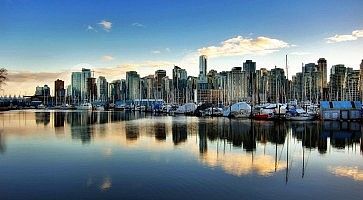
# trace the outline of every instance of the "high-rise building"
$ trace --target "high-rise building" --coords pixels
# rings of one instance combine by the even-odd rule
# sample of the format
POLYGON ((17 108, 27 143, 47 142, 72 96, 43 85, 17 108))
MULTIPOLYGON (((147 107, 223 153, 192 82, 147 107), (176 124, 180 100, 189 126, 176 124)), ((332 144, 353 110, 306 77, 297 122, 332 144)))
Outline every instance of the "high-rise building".
POLYGON ((135 71, 130 71, 126 72, 126 74, 127 94, 127 99, 130 100, 140 99, 141 98, 140 89, 140 78, 139 74, 135 71))
POLYGON ((344 91, 346 75, 346 68, 343 64, 339 64, 337 65, 333 65, 331 69, 330 77, 329 90, 329 96, 331 101, 337 101, 344 100, 345 94, 344 96, 344 91))
POLYGON ((288 101, 287 100, 286 97, 286 77, 284 73, 284 69, 275 67, 274 69, 271 69, 269 76, 269 101, 272 102, 279 102, 279 103, 288 101))
POLYGON ((163 97, 162 81, 163 79, 166 75, 166 71, 164 70, 159 70, 155 71, 155 83, 154 81, 155 87, 155 98, 158 99, 162 99, 163 97))
POLYGON ((90 96, 89 93, 90 92, 87 87, 88 87, 88 78, 89 78, 93 77, 91 75, 91 70, 89 69, 82 68, 81 77, 81 100, 84 100, 90 96))
POLYGON ((327 82, 328 84, 327 75, 327 60, 324 58, 320 58, 318 61, 317 70, 320 72, 322 72, 322 77, 321 82, 322 80, 322 86, 323 88, 327 88, 328 87, 327 82))
POLYGON ((71 79, 71 88, 72 86, 71 92, 73 99, 77 100, 79 101, 81 97, 81 72, 72 72, 71 79))
POLYGON ((173 81, 172 79, 173 85, 173 98, 175 103, 181 104, 186 102, 187 84, 187 71, 177 66, 174 66, 173 71, 173 81))
POLYGON ((115 80, 108 84, 108 96, 111 102, 115 102, 121 100, 125 100, 126 98, 126 86, 124 90, 121 90, 122 84, 123 83, 125 84, 126 81, 124 79, 122 80, 115 80), (122 93, 124 93, 124 98, 122 98, 122 93))
POLYGON ((172 83, 172 79, 168 79, 170 78, 167 76, 166 76, 162 78, 162 85, 163 95, 163 99, 166 103, 170 103, 172 100, 172 96, 173 98, 172 94, 173 94, 172 92, 173 88, 172 83))
POLYGON ((360 94, 360 100, 363 101, 363 58, 360 65, 360 82, 359 86, 360 94))
POLYGON ((247 74, 251 74, 256 72, 256 62, 254 62, 251 60, 246 60, 243 64, 243 71, 247 72, 247 74))
POLYGON ((255 100, 258 104, 267 102, 268 92, 268 82, 269 76, 268 78, 269 72, 266 68, 262 68, 258 70, 256 70, 256 90, 255 88, 256 94, 257 96, 255 100))
MULTIPOLYGON (((162 98, 157 96, 157 89, 158 85, 156 82, 155 84, 157 75, 155 75, 155 79, 153 75, 149 75, 147 76, 142 78, 142 88, 141 86, 142 91, 142 93, 141 91, 142 97, 140 98, 147 99, 162 98), (155 86, 157 87, 154 87, 155 86)), ((161 84, 162 82, 160 80, 160 91, 161 89, 161 84)), ((161 90, 160 92, 159 90, 160 95, 162 94, 161 90)))
POLYGON ((186 92, 187 90, 186 97, 186 102, 193 103, 193 102, 196 103, 198 98, 197 97, 198 78, 199 77, 188 76, 187 79, 187 86, 186 92))
POLYGON ((85 99, 89 99, 87 100, 92 101, 96 100, 97 96, 97 91, 96 78, 90 77, 88 77, 86 82, 87 84, 87 96, 85 96, 85 99))
POLYGON ((247 101, 247 95, 248 97, 247 90, 248 84, 247 80, 246 71, 242 71, 242 67, 234 67, 228 74, 227 81, 228 79, 228 84, 227 89, 228 87, 228 102, 229 104, 241 101, 247 101))
POLYGON ((43 96, 43 87, 39 86, 37 86, 35 92, 35 96, 43 96))
POLYGON ((121 79, 119 83, 120 83, 119 86, 120 93, 119 97, 120 95, 120 100, 126 101, 124 100, 126 100, 127 92, 127 83, 125 79, 121 79))
POLYGON ((206 78, 207 68, 207 56, 205 55, 201 55, 199 58, 199 80, 206 81, 205 78, 206 78))
POLYGON ((297 75, 292 76, 292 98, 300 102, 305 100, 304 89, 304 74, 303 72, 299 72, 295 74, 297 75))
POLYGON ((63 81, 59 79, 58 78, 55 82, 54 87, 54 94, 56 105, 62 104, 62 101, 64 101, 65 93, 64 85, 64 81, 63 81))
POLYGON ((72 95, 72 85, 68 85, 67 87, 66 94, 67 97, 71 97, 72 95))
POLYGON ((207 102, 207 99, 209 95, 209 91, 208 90, 210 89, 208 84, 207 75, 207 56, 203 55, 202 54, 199 58, 199 74, 198 78, 197 97, 197 101, 200 102, 207 102))
POLYGON ((245 71, 247 80, 247 84, 248 84, 247 88, 248 100, 252 102, 252 101, 256 101, 256 62, 254 62, 251 60, 245 60, 247 61, 243 63, 243 71, 245 71))
POLYGON ((105 77, 103 76, 99 76, 99 78, 97 80, 97 99, 100 101, 107 101, 108 99, 108 83, 105 77))
POLYGON ((360 99, 359 86, 360 82, 360 70, 353 70, 353 68, 347 68, 345 86, 345 96, 344 100, 355 101, 359 101, 360 99))

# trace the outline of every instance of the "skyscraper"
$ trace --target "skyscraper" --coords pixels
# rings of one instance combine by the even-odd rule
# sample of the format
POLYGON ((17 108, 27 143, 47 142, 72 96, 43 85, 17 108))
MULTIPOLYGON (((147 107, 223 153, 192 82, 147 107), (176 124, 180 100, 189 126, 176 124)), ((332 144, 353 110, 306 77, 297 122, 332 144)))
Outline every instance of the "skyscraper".
POLYGON ((199 70, 200 68, 199 72, 200 70, 199 74, 202 75, 206 76, 207 70, 207 56, 205 55, 201 55, 199 58, 199 70))
POLYGON ((105 77, 103 76, 99 76, 99 78, 97 80, 97 99, 100 101, 107 101, 108 99, 108 83, 105 77))
POLYGON ((318 64, 317 69, 319 72, 322 72, 322 84, 323 88, 326 88, 327 86, 327 60, 325 58, 321 58, 318 60, 318 64))
POLYGON ((186 102, 185 98, 186 96, 187 90, 186 92, 187 86, 187 71, 177 66, 174 66, 173 71, 173 81, 172 79, 173 87, 173 91, 174 95, 173 97, 175 102, 179 104, 186 102))
POLYGON ((64 102, 65 92, 64 85, 64 81, 58 79, 55 81, 54 90, 54 95, 56 103, 56 105, 61 104, 63 100, 64 102))
POLYGON ((233 103, 241 101, 246 101, 247 99, 247 89, 248 85, 247 83, 246 72, 242 71, 242 67, 233 67, 231 71, 228 74, 227 81, 228 79, 228 86, 227 84, 228 92, 228 104, 233 103))
POLYGON ((166 71, 164 70, 159 70, 155 71, 155 77, 154 75, 155 80, 154 85, 155 83, 155 98, 158 99, 162 99, 163 97, 162 83, 162 79, 166 76, 166 71))
POLYGON ((363 58, 360 65, 360 81, 359 85, 360 95, 360 100, 363 101, 363 58))
POLYGON ((141 98, 140 95, 140 78, 139 74, 135 71, 130 71, 126 72, 126 74, 127 94, 126 92, 128 101, 129 100, 133 100, 141 98))
POLYGON ((91 70, 89 69, 82 68, 81 77, 81 100, 84 100, 91 95, 87 94, 89 93, 88 87, 87 89, 88 84, 87 82, 88 78, 91 78, 91 70))
POLYGON ((88 99, 88 101, 92 101, 96 100, 97 96, 97 89, 96 82, 96 78, 90 77, 88 77, 86 82, 87 84, 87 96, 84 97, 88 99))
POLYGON ((201 83, 205 83, 207 82, 206 78, 207 70, 207 56, 205 55, 201 55, 199 58, 199 82, 201 83))
POLYGON ((286 77, 284 73, 284 69, 275 67, 274 69, 271 69, 269 76, 269 98, 270 102, 277 102, 281 103, 282 102, 286 102, 287 99, 286 98, 285 90, 286 86, 286 77))
POLYGON ((248 85, 247 88, 248 97, 250 101, 255 101, 254 94, 256 95, 256 90, 255 92, 256 86, 256 62, 254 62, 251 60, 245 60, 247 61, 243 63, 243 71, 245 71, 248 85))
POLYGON ((344 92, 346 73, 346 68, 343 64, 339 64, 337 65, 333 65, 331 69, 330 79, 329 88, 329 92, 330 100, 341 101, 339 100, 344 100, 344 92))
POLYGON ((72 92, 71 90, 72 96, 72 98, 78 100, 79 102, 81 95, 81 72, 72 72, 71 79, 71 86, 72 92))
POLYGON ((347 68, 345 86, 345 93, 344 91, 345 96, 344 100, 355 101, 359 101, 360 99, 359 86, 360 82, 360 70, 353 70, 353 68, 347 68))

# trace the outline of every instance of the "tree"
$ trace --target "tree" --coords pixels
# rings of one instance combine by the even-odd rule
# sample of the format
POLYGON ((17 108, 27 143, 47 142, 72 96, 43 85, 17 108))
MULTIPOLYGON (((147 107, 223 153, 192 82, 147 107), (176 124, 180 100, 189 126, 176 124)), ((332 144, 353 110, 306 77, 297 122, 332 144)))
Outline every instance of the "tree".
POLYGON ((0 68, 0 89, 1 87, 5 82, 7 80, 7 76, 8 74, 6 69, 4 68, 0 68))

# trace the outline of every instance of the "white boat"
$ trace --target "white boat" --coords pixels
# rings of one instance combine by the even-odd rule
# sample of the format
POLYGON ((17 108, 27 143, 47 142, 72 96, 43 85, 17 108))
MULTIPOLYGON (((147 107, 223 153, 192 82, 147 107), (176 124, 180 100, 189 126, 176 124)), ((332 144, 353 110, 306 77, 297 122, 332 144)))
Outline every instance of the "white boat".
POLYGON ((77 108, 77 110, 92 110, 92 104, 90 103, 83 103, 75 108, 77 108))
POLYGON ((223 112, 223 116, 227 117, 242 118, 249 118, 251 114, 251 106, 245 102, 239 102, 234 104, 229 107, 225 108, 225 109, 223 112))
POLYGON ((197 109, 197 105, 193 103, 187 103, 183 105, 178 107, 175 111, 174 113, 177 114, 188 114, 195 113, 193 112, 197 109))
POLYGON ((41 104, 36 107, 39 109, 46 109, 46 106, 43 104, 41 104))

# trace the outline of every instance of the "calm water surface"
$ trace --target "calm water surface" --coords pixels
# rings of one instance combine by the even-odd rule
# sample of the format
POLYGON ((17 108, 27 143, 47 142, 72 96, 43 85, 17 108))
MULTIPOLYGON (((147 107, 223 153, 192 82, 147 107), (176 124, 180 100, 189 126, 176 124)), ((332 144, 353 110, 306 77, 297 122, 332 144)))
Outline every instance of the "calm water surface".
POLYGON ((202 118, 179 116, 154 116, 141 113, 111 112, 50 112, 15 111, 0 113, 0 199, 277 199, 363 199, 363 149, 361 123, 349 122, 259 122, 247 120, 232 120, 225 118, 202 118))

